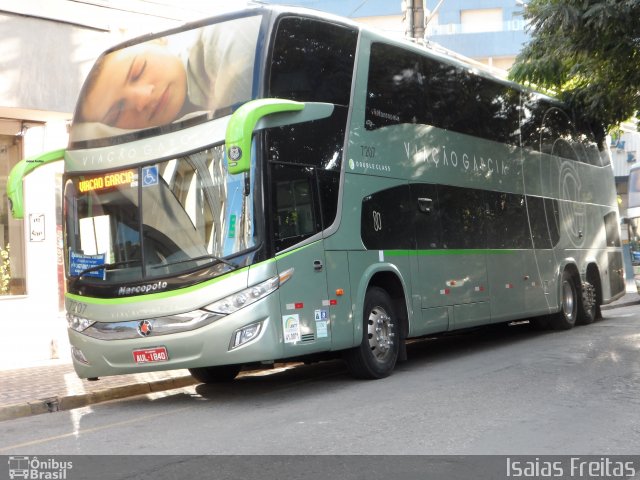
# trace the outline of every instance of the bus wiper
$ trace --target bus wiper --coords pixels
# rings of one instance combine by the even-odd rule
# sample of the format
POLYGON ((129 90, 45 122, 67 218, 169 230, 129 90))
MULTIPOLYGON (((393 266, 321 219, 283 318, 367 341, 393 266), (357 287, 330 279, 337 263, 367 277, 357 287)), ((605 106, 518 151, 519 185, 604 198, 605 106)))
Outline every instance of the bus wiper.
POLYGON ((99 265, 96 265, 81 271, 78 275, 78 279, 79 278, 86 274, 90 272, 95 271, 129 265, 132 264, 140 264, 142 260, 138 259, 131 259, 133 260, 128 260, 111 263, 99 265))
POLYGON ((191 262, 208 259, 210 260, 214 260, 220 263, 223 263, 235 270, 240 268, 240 266, 221 257, 212 254, 208 254, 202 256, 180 260, 163 264, 155 265, 151 267, 155 269, 183 263, 191 262))

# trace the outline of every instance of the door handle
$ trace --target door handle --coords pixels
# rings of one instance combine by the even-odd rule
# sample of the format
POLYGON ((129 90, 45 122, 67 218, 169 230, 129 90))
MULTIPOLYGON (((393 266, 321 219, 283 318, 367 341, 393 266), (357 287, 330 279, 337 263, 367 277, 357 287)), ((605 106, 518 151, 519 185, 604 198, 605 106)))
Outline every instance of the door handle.
POLYGON ((313 262, 314 270, 319 271, 321 271, 323 268, 323 264, 321 260, 316 260, 313 262))
POLYGON ((433 200, 430 198, 418 198, 418 207, 419 211, 426 214, 430 214, 432 210, 433 200))

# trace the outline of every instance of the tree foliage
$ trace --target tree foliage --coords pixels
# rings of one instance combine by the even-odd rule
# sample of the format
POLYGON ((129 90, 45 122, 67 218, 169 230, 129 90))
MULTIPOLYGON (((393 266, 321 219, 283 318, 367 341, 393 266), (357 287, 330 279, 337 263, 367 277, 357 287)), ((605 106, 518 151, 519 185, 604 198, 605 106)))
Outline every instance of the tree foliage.
POLYGON ((527 82, 556 91, 559 97, 570 105, 581 109, 590 117, 610 127, 630 118, 640 112, 640 0, 531 0, 525 11, 525 17, 529 22, 532 39, 518 56, 510 74, 513 79, 520 82, 527 82))

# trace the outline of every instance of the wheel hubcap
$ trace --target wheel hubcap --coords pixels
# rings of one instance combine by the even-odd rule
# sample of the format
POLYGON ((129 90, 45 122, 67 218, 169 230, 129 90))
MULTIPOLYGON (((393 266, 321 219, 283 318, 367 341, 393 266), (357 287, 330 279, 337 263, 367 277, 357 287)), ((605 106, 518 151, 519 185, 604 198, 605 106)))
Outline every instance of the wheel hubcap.
POLYGON ((563 284, 563 300, 562 298, 563 305, 563 313, 567 319, 572 319, 574 314, 574 310, 575 300, 573 290, 569 282, 565 281, 563 284))
POLYGON ((371 350, 375 358, 380 361, 384 361, 388 357, 392 355, 395 335, 392 319, 382 307, 375 307, 370 312, 368 320, 368 339, 371 350))

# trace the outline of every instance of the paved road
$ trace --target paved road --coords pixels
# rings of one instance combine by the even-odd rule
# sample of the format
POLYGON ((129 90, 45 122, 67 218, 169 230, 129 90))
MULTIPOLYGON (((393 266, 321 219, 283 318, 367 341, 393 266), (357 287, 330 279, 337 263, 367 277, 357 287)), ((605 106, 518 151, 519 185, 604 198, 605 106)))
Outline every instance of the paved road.
POLYGON ((409 346, 409 361, 400 365, 392 377, 379 381, 357 381, 350 378, 340 362, 328 362, 260 375, 246 376, 230 385, 214 386, 199 385, 74 410, 5 421, 0 432, 0 454, 252 454, 575 454, 586 455, 637 454, 640 447, 640 306, 636 305, 604 311, 605 320, 564 332, 536 332, 525 326, 489 329, 434 340, 420 341, 409 346))

